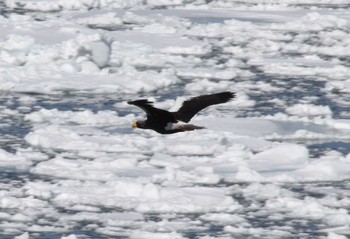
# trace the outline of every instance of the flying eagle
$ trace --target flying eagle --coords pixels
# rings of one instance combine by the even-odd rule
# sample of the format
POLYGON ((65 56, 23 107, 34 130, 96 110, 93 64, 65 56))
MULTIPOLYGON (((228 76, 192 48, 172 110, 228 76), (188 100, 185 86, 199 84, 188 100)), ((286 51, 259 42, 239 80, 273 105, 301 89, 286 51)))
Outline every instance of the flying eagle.
POLYGON ((152 102, 144 99, 126 102, 129 104, 134 105, 139 107, 146 112, 147 116, 147 120, 134 122, 132 125, 133 128, 151 129, 161 134, 169 134, 200 129, 205 127, 196 126, 191 124, 178 124, 178 120, 187 123, 190 121, 193 116, 201 110, 211 105, 225 103, 234 98, 235 94, 231 92, 222 92, 214 94, 207 95, 203 95, 186 100, 181 107, 177 112, 171 112, 164 110, 156 108, 153 106, 152 102))

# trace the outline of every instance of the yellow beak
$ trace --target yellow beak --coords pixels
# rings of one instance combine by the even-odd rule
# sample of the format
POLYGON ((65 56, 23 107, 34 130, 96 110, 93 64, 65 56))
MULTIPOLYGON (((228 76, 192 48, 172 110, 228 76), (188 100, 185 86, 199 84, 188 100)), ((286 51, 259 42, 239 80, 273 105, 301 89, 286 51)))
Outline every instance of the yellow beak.
POLYGON ((132 128, 137 128, 137 123, 135 122, 132 123, 132 128))

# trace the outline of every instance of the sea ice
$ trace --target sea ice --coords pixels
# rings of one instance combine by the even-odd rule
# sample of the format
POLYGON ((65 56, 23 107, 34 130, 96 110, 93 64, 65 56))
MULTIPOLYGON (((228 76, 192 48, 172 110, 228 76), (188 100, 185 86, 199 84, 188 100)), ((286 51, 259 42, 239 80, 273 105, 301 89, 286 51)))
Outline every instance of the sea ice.
POLYGON ((0 116, 1 120, 0 161, 0 237, 21 239, 50 237, 65 239, 114 237, 123 238, 230 238, 234 237, 285 238, 294 237, 345 238, 350 232, 348 180, 350 174, 348 94, 350 90, 349 51, 349 9, 347 0, 283 0, 203 1, 199 0, 105 1, 100 0, 58 1, 36 0, 7 0, 0 3, 0 116), (234 91, 237 97, 228 103, 211 107, 200 112, 191 122, 206 129, 171 135, 160 135, 151 131, 130 128, 132 122, 145 116, 143 112, 128 105, 125 101, 142 98, 154 101, 156 107, 175 110, 189 97, 220 91, 234 91))

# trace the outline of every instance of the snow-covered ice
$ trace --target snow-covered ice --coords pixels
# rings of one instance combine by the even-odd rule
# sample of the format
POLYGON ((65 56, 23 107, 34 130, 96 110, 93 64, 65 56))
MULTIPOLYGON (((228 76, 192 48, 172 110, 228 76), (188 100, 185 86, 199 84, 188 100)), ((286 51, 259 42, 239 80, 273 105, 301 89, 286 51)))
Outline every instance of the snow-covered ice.
POLYGON ((224 238, 314 238, 341 239, 350 237, 350 112, 350 70, 349 66, 350 44, 350 3, 346 0, 245 0, 241 1, 163 0, 102 1, 98 0, 60 1, 38 0, 8 0, 0 2, 0 173, 0 237, 22 239, 135 238, 188 238, 195 239, 224 238), (131 128, 131 122, 144 117, 144 112, 127 104, 128 100, 144 98, 154 101, 158 108, 177 110, 188 97, 220 91, 237 92, 233 101, 205 109, 193 119, 193 123, 206 129, 170 135, 160 135, 152 131, 131 128))

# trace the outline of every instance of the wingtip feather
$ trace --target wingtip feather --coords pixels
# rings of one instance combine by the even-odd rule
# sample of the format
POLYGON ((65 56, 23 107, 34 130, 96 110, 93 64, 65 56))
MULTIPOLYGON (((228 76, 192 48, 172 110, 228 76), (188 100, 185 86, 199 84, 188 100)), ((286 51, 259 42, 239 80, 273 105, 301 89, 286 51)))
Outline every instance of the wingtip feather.
POLYGON ((146 99, 142 99, 140 100, 128 101, 127 103, 131 105, 148 104, 150 104, 154 103, 146 99))
POLYGON ((215 94, 217 95, 218 98, 219 96, 220 101, 223 103, 227 102, 235 98, 236 94, 234 92, 226 91, 228 92, 223 92, 215 94))

